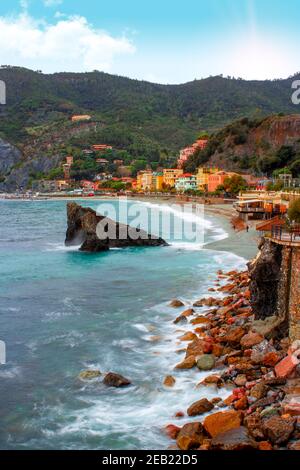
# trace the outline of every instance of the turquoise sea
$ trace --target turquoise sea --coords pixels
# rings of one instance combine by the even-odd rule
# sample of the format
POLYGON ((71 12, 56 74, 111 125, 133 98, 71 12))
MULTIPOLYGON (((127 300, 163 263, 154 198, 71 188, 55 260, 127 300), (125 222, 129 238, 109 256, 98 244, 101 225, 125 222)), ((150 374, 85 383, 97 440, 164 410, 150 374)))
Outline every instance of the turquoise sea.
MULTIPOLYGON (((148 248, 135 248, 92 254, 64 247, 66 224, 66 201, 0 201, 0 340, 6 341, 7 365, 0 365, 0 449, 163 449, 172 444, 162 431, 163 426, 174 421, 174 415, 210 391, 194 388, 203 375, 197 371, 174 372, 173 367, 184 357, 175 350, 180 348, 177 338, 186 327, 175 326, 172 321, 180 312, 167 306, 171 298, 180 298, 188 304, 194 300, 208 294, 206 289, 213 284, 218 269, 230 269, 244 267, 245 260, 227 252, 215 251, 185 240, 173 242, 171 232, 170 247, 148 248), (124 389, 107 388, 98 380, 88 383, 77 380, 78 373, 88 368, 98 368, 104 373, 110 371, 120 373, 132 381, 132 386, 124 389), (175 388, 167 389, 162 384, 164 376, 172 373, 176 379, 175 388)), ((205 243, 227 237, 216 217, 209 216, 204 219, 200 217, 196 221, 199 229, 204 231, 205 243)), ((151 208, 161 215, 169 211, 168 206, 141 202, 144 207, 151 208)), ((83 201, 82 204, 97 208, 108 201, 83 201)), ((172 212, 175 218, 181 218, 180 210, 172 212)))

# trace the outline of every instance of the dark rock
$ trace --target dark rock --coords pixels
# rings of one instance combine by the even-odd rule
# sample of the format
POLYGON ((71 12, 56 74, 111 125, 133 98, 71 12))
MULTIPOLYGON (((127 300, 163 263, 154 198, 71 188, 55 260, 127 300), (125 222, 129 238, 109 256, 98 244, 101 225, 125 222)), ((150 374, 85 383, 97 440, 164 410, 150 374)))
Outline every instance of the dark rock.
POLYGON ((214 406, 210 401, 205 398, 202 399, 194 403, 188 408, 187 413, 190 416, 195 416, 200 415, 212 410, 214 407, 214 406))
POLYGON ((121 387, 130 385, 131 383, 130 381, 121 375, 115 373, 109 372, 105 377, 103 381, 104 384, 108 386, 115 387, 121 387))
POLYGON ((135 229, 126 225, 119 223, 100 215, 90 208, 85 208, 75 203, 68 203, 67 208, 68 225, 65 242, 66 246, 72 246, 81 245, 79 250, 83 251, 94 252, 105 251, 111 248, 119 247, 121 248, 139 246, 166 246, 167 244, 163 239, 150 235, 143 231, 135 229), (133 238, 138 235, 137 239, 133 238))
POLYGON ((237 428, 221 433, 212 439, 211 446, 212 450, 237 451, 244 450, 252 450, 257 448, 256 442, 250 437, 248 432, 245 427, 242 426, 237 428))
POLYGON ((295 418, 288 418, 284 419, 279 416, 273 416, 262 421, 263 422, 262 428, 265 436, 268 440, 274 444, 282 444, 287 442, 294 431, 295 423, 295 418))

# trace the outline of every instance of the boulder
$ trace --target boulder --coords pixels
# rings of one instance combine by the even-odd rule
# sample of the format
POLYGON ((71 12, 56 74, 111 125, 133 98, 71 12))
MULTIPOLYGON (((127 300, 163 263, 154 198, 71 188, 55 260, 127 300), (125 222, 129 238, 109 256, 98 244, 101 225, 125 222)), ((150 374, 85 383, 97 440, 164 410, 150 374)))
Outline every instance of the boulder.
POLYGON ((234 326, 229 328, 228 328, 225 334, 218 336, 218 340, 223 343, 229 343, 234 345, 240 343, 241 338, 245 335, 245 329, 239 326, 234 326))
POLYGON ((175 324, 182 323, 187 323, 188 320, 186 319, 188 318, 182 315, 179 315, 174 321, 173 323, 175 324))
POLYGON ((203 350, 204 344, 203 340, 197 338, 189 344, 186 350, 186 357, 192 356, 196 356, 195 357, 200 355, 203 354, 203 350))
POLYGON ((192 308, 190 308, 188 309, 183 312, 182 313, 181 315, 185 317, 187 317, 192 316, 195 312, 196 311, 192 308))
POLYGON ((108 386, 115 387, 122 387, 130 385, 131 383, 128 379, 119 374, 109 372, 105 377, 103 381, 104 384, 108 386))
POLYGON ((215 359, 214 355, 210 354, 204 354, 197 358, 197 366, 199 370, 208 371, 214 368, 215 364, 215 359))
POLYGON ((279 416, 274 416, 263 420, 262 428, 265 436, 272 444, 281 444, 286 443, 294 432, 295 420, 294 418, 290 418, 284 419, 279 416))
POLYGON ((210 415, 205 418, 203 425, 206 432, 212 437, 214 437, 223 432, 240 427, 241 423, 241 413, 233 410, 232 411, 218 412, 210 415))
POLYGON ((196 339, 197 339, 197 335, 194 333, 190 331, 188 332, 187 332, 183 335, 179 337, 179 340, 182 341, 192 341, 196 339))
POLYGON ((67 229, 65 243, 66 246, 75 246, 80 245, 80 251, 97 252, 109 250, 111 248, 119 247, 121 248, 139 246, 165 246, 168 244, 161 238, 150 235, 143 231, 114 221, 96 213, 97 212, 90 208, 83 207, 73 202, 67 204, 67 229))
POLYGON ((262 428, 262 421, 260 416, 259 413, 252 413, 252 414, 245 417, 244 420, 244 424, 247 428, 251 436, 255 439, 264 439, 264 434, 262 428))
POLYGON ((194 367, 196 363, 195 357, 193 356, 189 356, 180 363, 176 365, 175 369, 190 369, 194 367))
POLYGON ((232 451, 249 450, 253 450, 257 448, 257 444, 249 435, 247 429, 243 426, 239 426, 241 427, 234 428, 218 434, 217 436, 212 439, 211 444, 211 449, 214 450, 232 451))
POLYGON ((165 431, 169 438, 172 439, 176 440, 181 428, 175 425, 171 424, 168 425, 164 427, 165 431))
POLYGON ((203 443, 204 437, 202 424, 198 422, 188 423, 183 426, 180 431, 177 437, 177 444, 180 450, 185 450, 196 449, 203 443))
POLYGON ((101 376, 101 372, 98 370, 84 370, 86 371, 82 371, 79 375, 78 378, 82 380, 92 380, 101 376))
POLYGON ((260 382, 253 386, 250 392, 250 396, 256 399, 257 400, 259 400, 265 397, 266 396, 269 389, 264 383, 265 382, 260 382))
POLYGON ((173 387, 175 385, 176 381, 174 377, 170 375, 169 375, 165 377, 163 384, 167 387, 173 387))
POLYGON ((178 299, 174 299, 170 302, 169 306, 175 308, 179 308, 184 306, 184 303, 178 299))
POLYGON ((261 343, 264 339, 265 338, 258 333, 251 331, 250 332, 243 336, 240 341, 240 345, 245 349, 251 348, 257 344, 261 343))
POLYGON ((214 406, 210 401, 205 398, 204 398, 200 400, 199 400, 191 405, 188 409, 187 412, 188 416, 197 416, 205 413, 211 411, 214 407, 214 406))

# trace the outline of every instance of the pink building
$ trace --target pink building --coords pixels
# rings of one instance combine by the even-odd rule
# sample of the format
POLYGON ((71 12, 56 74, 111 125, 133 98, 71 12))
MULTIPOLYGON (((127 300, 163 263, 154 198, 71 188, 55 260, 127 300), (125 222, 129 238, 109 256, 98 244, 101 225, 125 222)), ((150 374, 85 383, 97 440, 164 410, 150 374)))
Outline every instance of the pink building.
POLYGON ((197 151, 195 150, 203 150, 206 146, 209 140, 205 139, 198 139, 193 145, 185 148, 180 151, 180 156, 178 160, 178 168, 182 168, 183 167, 185 162, 197 151))

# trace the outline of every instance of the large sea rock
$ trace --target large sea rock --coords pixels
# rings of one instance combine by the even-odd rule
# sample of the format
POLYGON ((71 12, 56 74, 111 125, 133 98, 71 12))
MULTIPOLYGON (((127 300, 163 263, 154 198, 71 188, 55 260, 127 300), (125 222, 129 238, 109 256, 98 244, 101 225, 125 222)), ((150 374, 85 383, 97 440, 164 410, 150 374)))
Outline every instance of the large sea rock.
POLYGON ((168 244, 161 238, 148 234, 144 231, 136 229, 127 225, 121 224, 96 213, 93 209, 83 207, 75 203, 68 203, 67 208, 67 214, 68 224, 65 242, 66 246, 76 246, 80 245, 80 251, 97 252, 109 250, 111 248, 118 248, 150 246, 167 246, 168 244))

